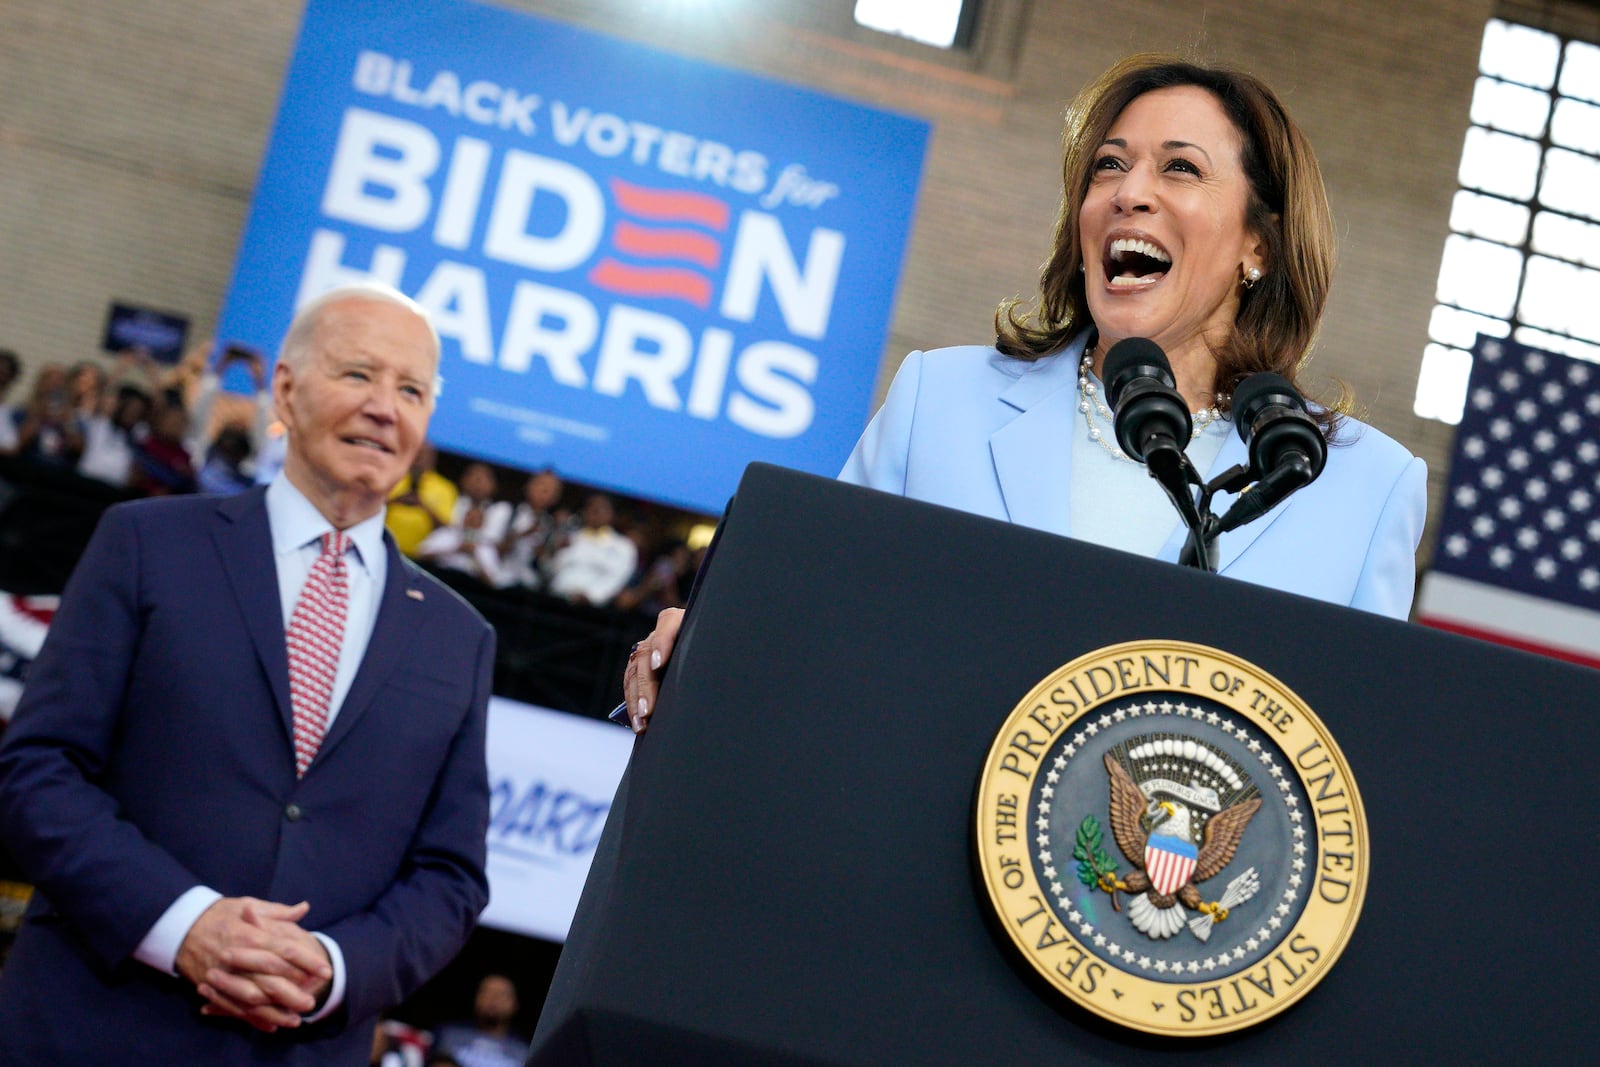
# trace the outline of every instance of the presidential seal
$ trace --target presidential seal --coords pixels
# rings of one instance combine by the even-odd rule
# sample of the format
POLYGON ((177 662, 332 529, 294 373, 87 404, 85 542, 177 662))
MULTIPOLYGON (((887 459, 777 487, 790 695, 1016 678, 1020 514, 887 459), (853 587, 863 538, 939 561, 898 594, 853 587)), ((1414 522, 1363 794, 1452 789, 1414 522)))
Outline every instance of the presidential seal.
POLYGON ((975 806, 976 855, 991 904, 1011 943, 1055 991, 1103 1018, 1149 1033, 1180 1036, 1215 1035, 1251 1026, 1284 1010, 1312 989, 1338 958, 1359 917, 1368 871, 1367 832, 1359 796, 1343 757, 1316 714, 1277 679, 1229 653, 1185 642, 1141 641, 1104 648, 1065 665, 1043 680, 1011 711, 988 754, 975 806))

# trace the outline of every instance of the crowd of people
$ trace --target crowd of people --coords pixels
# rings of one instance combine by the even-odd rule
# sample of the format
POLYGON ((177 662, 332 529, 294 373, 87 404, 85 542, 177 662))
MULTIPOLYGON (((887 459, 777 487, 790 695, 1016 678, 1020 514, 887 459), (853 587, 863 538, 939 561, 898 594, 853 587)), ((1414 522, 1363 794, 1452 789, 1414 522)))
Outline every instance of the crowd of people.
POLYGON ((571 507, 563 480, 549 467, 525 475, 518 500, 507 499, 502 490, 503 475, 486 462, 467 462, 455 483, 439 472, 437 451, 424 446, 410 472, 391 493, 386 524, 402 552, 433 569, 495 589, 520 589, 544 593, 577 604, 653 614, 684 603, 697 560, 682 538, 662 535, 656 526, 635 516, 620 517, 614 499, 601 491, 576 494, 577 507, 571 507))
MULTIPOLYGON (((138 349, 121 354, 109 368, 96 361, 41 366, 24 400, 10 397, 22 373, 17 354, 0 349, 0 454, 33 466, 78 475, 129 497, 197 492, 230 495, 269 481, 282 464, 283 428, 275 419, 263 357, 247 348, 205 341, 192 347, 178 363, 165 366, 138 349), (223 386, 234 367, 242 368, 254 388, 250 396, 223 386)), ((632 515, 619 517, 616 503, 608 494, 575 492, 570 502, 561 477, 549 467, 527 474, 518 499, 507 499, 501 485, 517 474, 470 461, 454 482, 438 470, 437 452, 429 444, 391 497, 386 524, 404 554, 437 571, 493 589, 539 591, 578 604, 649 613, 683 605, 695 561, 684 540, 632 515)))
POLYGON ((10 395, 22 372, 17 353, 0 349, 0 454, 56 471, 70 471, 131 495, 167 495, 198 491, 231 495, 250 487, 274 448, 273 423, 264 362, 258 353, 232 345, 215 358, 210 340, 195 346, 176 364, 163 365, 138 348, 119 354, 108 372, 103 363, 86 360, 70 366, 52 363, 39 368, 25 399, 15 401, 10 395), (255 385, 252 397, 222 389, 223 376, 236 364, 243 367, 255 385))

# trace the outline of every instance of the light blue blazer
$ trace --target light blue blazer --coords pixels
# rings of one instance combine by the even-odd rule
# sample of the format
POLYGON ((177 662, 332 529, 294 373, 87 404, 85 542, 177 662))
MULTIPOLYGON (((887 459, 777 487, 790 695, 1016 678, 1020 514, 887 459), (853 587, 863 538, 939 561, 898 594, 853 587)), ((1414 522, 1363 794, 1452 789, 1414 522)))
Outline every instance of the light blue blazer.
MULTIPOLYGON (((883 404, 856 445, 840 476, 845 481, 1070 537, 1069 492, 1072 450, 1088 440, 1078 421, 1078 366, 1085 337, 1056 354, 1031 362, 1011 358, 990 347, 966 346, 910 354, 900 367, 883 404)), ((1356 420, 1346 420, 1319 479, 1255 521, 1219 537, 1218 568, 1223 575, 1403 619, 1409 614, 1415 583, 1415 552, 1422 532, 1426 506, 1426 466, 1396 441, 1356 420)), ((1216 472, 1247 461, 1247 447, 1231 432, 1216 462, 1216 472)), ((1175 514, 1173 531, 1157 558, 1176 562, 1186 535, 1175 514)), ((1212 510, 1223 514, 1234 497, 1219 493, 1212 510)))

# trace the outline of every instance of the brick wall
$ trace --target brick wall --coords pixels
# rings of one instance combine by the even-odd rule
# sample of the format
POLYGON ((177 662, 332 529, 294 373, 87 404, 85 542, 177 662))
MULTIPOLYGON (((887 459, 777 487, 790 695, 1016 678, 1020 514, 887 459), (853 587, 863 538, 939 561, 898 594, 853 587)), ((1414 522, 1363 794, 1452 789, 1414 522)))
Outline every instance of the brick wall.
MULTIPOLYGON (((935 127, 881 384, 907 349, 989 340, 996 301, 1030 291, 1047 247, 1058 193, 1060 117, 1078 86, 1126 52, 1171 49, 1245 67, 1275 86, 1309 134, 1322 160, 1342 240, 1340 268, 1312 374, 1350 382, 1371 420, 1428 459, 1438 482, 1447 458, 1451 428, 1413 417, 1411 408, 1484 24, 1494 0, 1124 1, 1114 6, 1055 0, 992 0, 978 60, 942 62, 932 52, 849 27, 849 0, 707 0, 699 5, 623 0, 523 0, 509 5, 918 115, 935 127)), ((74 360, 96 353, 106 304, 113 298, 184 312, 203 336, 215 321, 298 24, 299 6, 282 0, 8 0, 0 8, 0 343, 19 350, 27 363, 74 360)))

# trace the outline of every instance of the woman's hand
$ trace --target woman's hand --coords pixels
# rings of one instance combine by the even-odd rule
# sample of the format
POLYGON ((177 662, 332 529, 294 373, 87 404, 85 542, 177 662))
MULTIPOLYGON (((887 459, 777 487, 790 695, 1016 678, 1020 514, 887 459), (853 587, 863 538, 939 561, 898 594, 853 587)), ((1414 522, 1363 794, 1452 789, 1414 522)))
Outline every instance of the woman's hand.
POLYGON ((636 645, 630 654, 623 679, 625 702, 631 727, 636 734, 644 733, 654 709, 662 675, 672 652, 684 612, 678 608, 667 608, 658 615, 656 630, 636 645))

